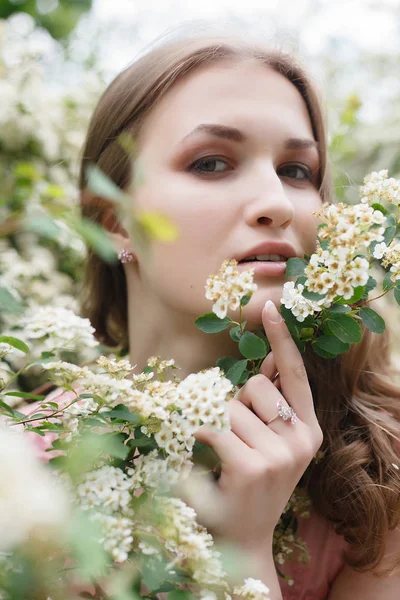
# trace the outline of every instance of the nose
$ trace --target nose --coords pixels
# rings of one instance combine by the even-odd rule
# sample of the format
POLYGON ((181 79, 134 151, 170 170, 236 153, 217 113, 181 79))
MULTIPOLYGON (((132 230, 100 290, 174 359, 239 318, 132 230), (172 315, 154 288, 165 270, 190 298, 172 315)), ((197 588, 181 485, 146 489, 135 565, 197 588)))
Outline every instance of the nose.
POLYGON ((287 228, 293 220, 295 212, 294 207, 285 190, 281 180, 271 163, 265 164, 265 161, 261 167, 260 165, 255 173, 254 170, 252 176, 247 193, 247 198, 245 206, 245 211, 246 221, 249 225, 253 226, 258 223, 266 225, 273 228, 287 228), (250 191, 250 200, 249 197, 249 189, 250 191))

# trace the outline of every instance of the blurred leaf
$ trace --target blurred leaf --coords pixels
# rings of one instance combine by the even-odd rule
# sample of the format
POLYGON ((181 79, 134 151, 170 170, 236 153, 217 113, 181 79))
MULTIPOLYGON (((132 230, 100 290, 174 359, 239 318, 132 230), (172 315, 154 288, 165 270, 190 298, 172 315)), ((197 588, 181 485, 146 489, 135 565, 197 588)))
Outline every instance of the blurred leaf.
POLYGON ((77 574, 81 575, 85 578, 97 578, 104 574, 108 559, 103 547, 98 541, 101 537, 101 529, 99 524, 93 521, 89 520, 88 515, 76 512, 70 520, 68 524, 68 530, 69 541, 73 557, 76 558, 80 569, 76 569, 77 574))
POLYGON ((170 219, 160 213, 151 211, 144 211, 136 214, 136 220, 148 235, 154 239, 165 242, 172 242, 176 240, 178 236, 178 230, 170 219))
POLYGON ((21 351, 26 354, 27 354, 31 351, 30 350, 26 343, 19 339, 15 337, 11 336, 0 336, 0 343, 4 342, 21 351))
POLYGON ((59 40, 68 36, 76 26, 81 15, 92 7, 92 0, 58 0, 55 2, 48 0, 47 5, 49 10, 46 10, 46 2, 42 0, 40 8, 35 0, 1 0, 0 5, 0 19, 5 19, 17 12, 25 12, 31 15, 35 20, 37 25, 47 29, 52 37, 59 40))
POLYGON ((112 263, 117 262, 117 254, 112 242, 111 241, 103 227, 86 218, 78 219, 71 225, 85 241, 88 246, 101 258, 107 262, 112 263))
POLYGON ((111 179, 104 174, 98 166, 94 165, 88 165, 86 173, 88 186, 91 192, 95 195, 119 204, 125 205, 129 201, 129 196, 122 191, 111 179))
MULTIPOLYGON (((5 392, 5 395, 8 396, 20 398, 33 400, 37 401, 41 401, 45 399, 46 396, 42 395, 37 395, 26 392, 18 391, 16 392, 5 392)), ((57 407, 58 409, 58 405, 54 405, 57 407)))
POLYGON ((40 216, 28 216, 23 220, 22 225, 23 230, 28 232, 32 232, 52 240, 57 240, 60 235, 60 229, 54 220, 51 216, 42 215, 40 216))

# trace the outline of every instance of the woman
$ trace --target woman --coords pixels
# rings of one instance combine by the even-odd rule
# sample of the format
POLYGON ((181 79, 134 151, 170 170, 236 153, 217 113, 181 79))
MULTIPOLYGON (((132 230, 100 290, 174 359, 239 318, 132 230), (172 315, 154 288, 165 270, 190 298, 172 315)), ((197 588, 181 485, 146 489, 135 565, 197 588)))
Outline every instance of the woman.
MULTIPOLYGON (((194 319, 212 308, 204 296, 204 282, 228 258, 243 259, 256 255, 274 259, 311 254, 316 244, 316 211, 332 197, 327 161, 326 134, 319 100, 310 79, 292 57, 231 38, 193 37, 170 42, 149 52, 118 76, 100 100, 89 129, 81 166, 82 214, 104 225, 111 233, 124 262, 112 267, 94 255, 89 257, 84 308, 100 339, 109 345, 129 344, 131 362, 142 369, 150 355, 176 359, 182 377, 210 366, 222 355, 237 355, 237 346, 225 332, 209 336, 196 329, 194 319), (136 208, 162 212, 176 224, 180 236, 175 243, 153 242, 149 259, 128 235, 107 201, 91 197, 86 187, 86 167, 94 163, 125 190, 138 172, 141 182, 131 193, 136 208), (135 173, 117 137, 123 132, 131 133, 136 143, 135 173)), ((400 487, 393 439, 398 436, 399 390, 382 376, 387 368, 387 337, 365 333, 362 342, 337 360, 323 360, 309 352, 301 357, 275 307, 280 305, 284 268, 261 261, 255 271, 256 292, 242 314, 250 331, 263 325, 273 348, 257 376, 251 378, 230 404, 232 432, 220 435, 201 428, 196 438, 212 446, 221 459, 223 472, 217 484, 227 506, 217 528, 219 534, 253 554, 255 567, 250 575, 261 579, 271 588, 271 599, 398 599, 400 575, 387 576, 399 558, 400 540, 398 529, 400 487), (300 478, 313 503, 313 517, 300 526, 311 552, 309 566, 284 565, 295 581, 292 588, 277 576, 272 557, 272 535, 279 517, 300 478), (283 397, 297 414, 296 424, 277 415, 277 401, 283 397), (324 458, 308 466, 321 445, 324 458), (271 381, 277 370, 280 374, 279 390, 271 381), (375 569, 386 576, 375 577, 375 569)))

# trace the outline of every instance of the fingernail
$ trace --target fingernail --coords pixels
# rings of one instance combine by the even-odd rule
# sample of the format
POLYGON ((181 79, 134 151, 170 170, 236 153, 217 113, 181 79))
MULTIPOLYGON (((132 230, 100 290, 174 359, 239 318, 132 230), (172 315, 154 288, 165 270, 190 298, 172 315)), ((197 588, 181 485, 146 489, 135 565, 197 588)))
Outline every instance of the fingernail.
POLYGON ((267 315, 270 321, 276 323, 282 322, 282 318, 274 304, 271 300, 267 300, 265 307, 267 311, 267 315))

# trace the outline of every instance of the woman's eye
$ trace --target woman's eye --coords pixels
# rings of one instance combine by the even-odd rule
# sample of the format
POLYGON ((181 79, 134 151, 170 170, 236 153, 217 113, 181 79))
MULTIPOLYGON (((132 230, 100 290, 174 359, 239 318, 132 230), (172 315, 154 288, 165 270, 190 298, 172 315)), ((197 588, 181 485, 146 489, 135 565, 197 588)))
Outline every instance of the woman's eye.
POLYGON ((286 172, 284 176, 296 179, 303 180, 312 180, 312 174, 310 169, 304 166, 300 165, 292 164, 294 165, 287 165, 280 168, 279 173, 281 176, 283 172, 286 172))
POLYGON ((219 173, 224 172, 224 167, 228 165, 225 160, 217 158, 211 157, 200 159, 194 162, 189 168, 189 170, 202 173, 219 173))

